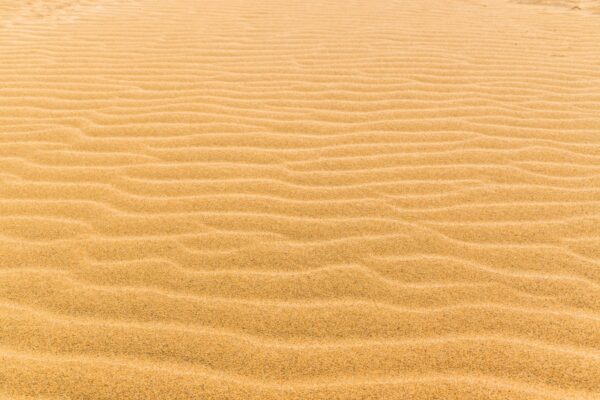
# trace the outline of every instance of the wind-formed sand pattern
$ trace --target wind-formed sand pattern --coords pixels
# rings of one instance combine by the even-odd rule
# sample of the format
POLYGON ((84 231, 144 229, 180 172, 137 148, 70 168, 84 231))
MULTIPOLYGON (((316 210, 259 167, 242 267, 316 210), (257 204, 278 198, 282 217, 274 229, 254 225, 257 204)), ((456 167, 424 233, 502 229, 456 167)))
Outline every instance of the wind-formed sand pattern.
POLYGON ((600 399, 600 1, 473 0, 206 0, 0 0, 0 399, 392 400, 397 399, 600 399))

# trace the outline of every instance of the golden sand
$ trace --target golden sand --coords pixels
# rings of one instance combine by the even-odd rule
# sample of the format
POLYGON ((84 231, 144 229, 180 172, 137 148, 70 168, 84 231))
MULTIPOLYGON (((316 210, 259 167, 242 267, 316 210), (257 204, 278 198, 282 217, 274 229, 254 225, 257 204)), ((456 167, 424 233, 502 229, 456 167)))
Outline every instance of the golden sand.
POLYGON ((600 399, 600 1, 421 0, 209 0, 0 0, 0 399, 145 399, 323 400, 346 399, 600 399))

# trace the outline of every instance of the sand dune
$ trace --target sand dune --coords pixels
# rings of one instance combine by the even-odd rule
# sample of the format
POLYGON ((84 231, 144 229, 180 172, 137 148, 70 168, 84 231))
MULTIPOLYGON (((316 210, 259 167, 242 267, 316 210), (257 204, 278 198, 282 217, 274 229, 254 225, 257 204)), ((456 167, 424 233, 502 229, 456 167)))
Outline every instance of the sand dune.
POLYGON ((0 0, 0 399, 600 399, 600 2, 588 0, 311 1, 72 0, 0 0))

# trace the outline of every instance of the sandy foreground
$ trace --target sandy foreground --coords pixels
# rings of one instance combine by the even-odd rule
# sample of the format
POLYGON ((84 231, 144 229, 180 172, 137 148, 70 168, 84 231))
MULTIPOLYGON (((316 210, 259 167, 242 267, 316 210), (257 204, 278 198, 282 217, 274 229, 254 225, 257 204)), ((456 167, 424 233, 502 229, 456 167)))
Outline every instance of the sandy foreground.
POLYGON ((242 400, 430 399, 600 399, 600 1, 418 0, 207 0, 0 0, 0 399, 237 399, 242 400))

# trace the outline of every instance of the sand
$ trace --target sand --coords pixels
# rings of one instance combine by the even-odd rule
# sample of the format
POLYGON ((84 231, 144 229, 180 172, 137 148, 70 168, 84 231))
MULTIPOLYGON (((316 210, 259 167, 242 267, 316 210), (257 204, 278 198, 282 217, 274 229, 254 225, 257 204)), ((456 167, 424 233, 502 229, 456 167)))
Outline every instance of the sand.
POLYGON ((600 1, 418 0, 209 0, 0 0, 0 399, 231 399, 235 400, 436 399, 600 399, 600 1))

